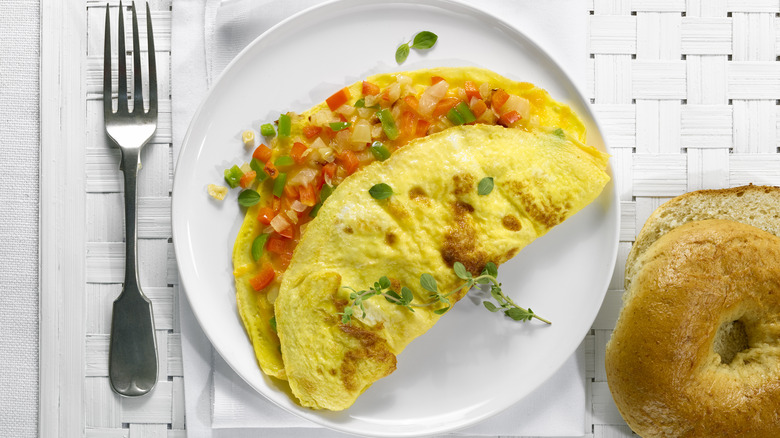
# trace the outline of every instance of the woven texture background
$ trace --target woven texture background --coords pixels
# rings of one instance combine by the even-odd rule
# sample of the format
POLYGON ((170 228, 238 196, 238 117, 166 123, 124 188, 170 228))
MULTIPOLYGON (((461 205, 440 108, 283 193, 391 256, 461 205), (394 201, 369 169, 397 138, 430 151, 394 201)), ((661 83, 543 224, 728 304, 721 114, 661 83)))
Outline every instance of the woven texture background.
MULTIPOLYGON (((590 7, 590 74, 587 92, 599 115, 613 152, 622 212, 621 244, 616 269, 602 310, 586 340, 589 408, 586 427, 590 437, 624 437, 631 434, 615 408, 606 384, 603 361, 604 349, 619 312, 625 259, 634 237, 650 213, 663 201, 691 190, 735 186, 750 183, 780 185, 779 119, 780 65, 778 58, 780 31, 780 6, 776 0, 592 0, 590 7)), ((139 253, 142 285, 154 303, 162 380, 152 396, 139 400, 121 399, 111 392, 107 378, 107 353, 112 301, 120 292, 123 275, 123 248, 121 175, 118 170, 119 153, 108 145, 102 130, 101 97, 104 2, 87 0, 88 38, 86 99, 89 140, 86 147, 88 228, 86 288, 87 299, 86 364, 86 436, 133 437, 183 436, 185 428, 180 339, 177 316, 178 281, 171 241, 170 198, 173 175, 170 136, 169 64, 170 56, 170 0, 150 1, 153 10, 160 88, 160 120, 158 132, 142 156, 143 168, 139 176, 139 253)), ((118 3, 111 1, 113 17, 118 3)))
POLYGON ((28 0, 5 0, 0 3, 0 17, 14 17, 14 20, 4 20, 0 30, 0 139, 0 261, 0 339, 0 390, 3 395, 0 399, 0 436, 15 437, 34 437, 36 433, 38 398, 38 235, 38 168, 29 164, 39 162, 38 70, 39 66, 39 4, 28 0))

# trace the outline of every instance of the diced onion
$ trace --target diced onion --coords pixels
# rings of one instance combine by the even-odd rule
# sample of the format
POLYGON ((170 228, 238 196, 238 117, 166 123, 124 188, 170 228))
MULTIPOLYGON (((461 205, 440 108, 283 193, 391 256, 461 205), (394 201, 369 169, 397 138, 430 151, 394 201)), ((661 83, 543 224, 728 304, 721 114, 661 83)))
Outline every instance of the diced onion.
POLYGON ((379 97, 378 93, 377 95, 369 95, 364 97, 364 103, 366 108, 376 105, 379 97))
POLYGON ((273 226, 272 228, 269 224, 262 232, 264 234, 269 234, 274 231, 273 226))
POLYGON ((286 215, 290 220, 293 224, 297 224, 298 220, 297 212, 291 209, 286 212, 286 215))
POLYGON ((490 98, 491 90, 490 85, 486 82, 481 84, 480 83, 479 91, 480 95, 483 100, 488 100, 489 96, 490 98))
POLYGON ((298 200, 296 200, 291 204, 291 208, 297 212, 302 212, 306 210, 307 206, 298 200))
POLYGON ((330 123, 341 122, 340 118, 336 116, 333 112, 327 109, 322 109, 311 116, 310 119, 312 125, 324 127, 329 126, 330 123))
POLYGON ((335 155, 333 149, 329 147, 325 146, 325 147, 318 149, 318 153, 321 155, 324 160, 330 163, 331 163, 336 160, 335 159, 335 155))
POLYGON ((527 120, 530 115, 530 103, 527 99, 514 95, 510 95, 508 99, 500 109, 502 114, 512 111, 516 111, 522 118, 527 120))
POLYGON ((280 233, 292 225, 281 215, 277 215, 271 220, 270 224, 274 231, 280 233))
POLYGON ((303 168, 295 175, 287 181, 287 184, 292 185, 306 185, 313 181, 316 177, 318 172, 313 169, 309 168, 303 168))
POLYGON ((354 143, 366 143, 371 142, 371 126, 369 122, 365 119, 361 119, 355 123, 350 139, 354 143))
POLYGON ((389 103, 391 104, 395 102, 400 97, 401 91, 401 84, 398 82, 394 82, 388 89, 388 93, 389 103))
POLYGON ((432 113, 438 103, 446 94, 449 86, 446 81, 443 80, 429 87, 424 91, 419 100, 418 111, 422 116, 427 117, 431 116, 432 113))
POLYGON ((371 133, 372 139, 380 138, 381 137, 383 133, 383 129, 381 123, 378 123, 371 126, 371 133))
POLYGON ((337 113, 343 114, 346 117, 350 117, 356 112, 356 108, 353 105, 345 104, 335 110, 336 114, 337 113))

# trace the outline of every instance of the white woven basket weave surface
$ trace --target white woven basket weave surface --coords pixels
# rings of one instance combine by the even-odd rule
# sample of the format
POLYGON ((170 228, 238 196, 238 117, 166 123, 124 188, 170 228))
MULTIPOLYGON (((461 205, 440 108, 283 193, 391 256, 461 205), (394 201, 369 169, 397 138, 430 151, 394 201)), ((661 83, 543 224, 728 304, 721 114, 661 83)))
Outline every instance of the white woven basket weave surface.
MULTIPOLYGON (((590 74, 587 91, 599 116, 613 153, 622 213, 621 244, 616 268, 604 305, 585 342, 586 348, 589 405, 585 427, 589 437, 617 437, 630 435, 609 394, 603 365, 604 349, 620 309, 625 257, 638 230, 653 210, 668 198, 696 189, 730 187, 749 183, 780 185, 780 110, 780 63, 778 57, 780 34, 780 5, 777 1, 701 0, 591 0, 589 22, 590 74)), ((178 280, 171 242, 170 197, 173 170, 170 131, 170 30, 172 0, 152 0, 161 99, 159 131, 143 154, 143 169, 139 177, 139 253, 142 285, 154 304, 160 360, 160 383, 153 396, 139 400, 121 399, 111 392, 107 379, 108 337, 112 302, 121 289, 124 251, 122 223, 123 211, 118 152, 107 144, 102 127, 101 81, 105 2, 87 0, 88 48, 85 64, 88 81, 86 87, 88 139, 86 148, 87 232, 86 270, 85 405, 86 435, 97 437, 169 437, 186 436, 180 340, 177 318, 178 280)), ((118 0, 108 2, 116 12, 118 0)))

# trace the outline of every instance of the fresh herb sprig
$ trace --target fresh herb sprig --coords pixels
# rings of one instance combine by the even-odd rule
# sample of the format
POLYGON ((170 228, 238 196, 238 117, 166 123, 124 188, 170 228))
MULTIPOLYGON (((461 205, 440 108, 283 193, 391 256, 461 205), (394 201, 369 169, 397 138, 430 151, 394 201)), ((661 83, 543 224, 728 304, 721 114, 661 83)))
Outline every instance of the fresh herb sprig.
POLYGON ((446 313, 451 307, 450 296, 464 289, 468 290, 478 284, 490 284, 492 297, 497 302, 498 306, 489 301, 484 301, 483 305, 491 312, 503 311, 505 315, 516 321, 529 321, 534 318, 551 325, 551 322, 537 315, 529 308, 528 309, 517 306, 510 298, 503 294, 500 284, 497 279, 497 266, 491 262, 487 264, 480 275, 475 277, 468 271, 462 263, 456 262, 453 266, 456 275, 465 282, 458 287, 447 293, 441 293, 434 277, 428 273, 422 274, 420 278, 420 286, 430 293, 428 302, 421 304, 413 303, 414 296, 411 290, 405 286, 401 288, 401 295, 391 289, 391 283, 387 276, 381 277, 373 286, 367 290, 358 291, 349 286, 342 286, 351 291, 350 295, 351 305, 345 306, 343 312, 339 313, 342 317, 342 323, 348 324, 358 308, 362 313, 362 317, 366 316, 364 301, 375 296, 382 296, 389 302, 404 307, 413 312, 415 307, 426 307, 441 303, 445 305, 433 311, 439 315, 446 313))
POLYGON ((423 31, 416 34, 412 40, 399 46, 396 51, 395 56, 396 62, 401 65, 407 58, 410 52, 410 49, 428 49, 434 46, 438 38, 438 36, 432 32, 428 31, 423 31))

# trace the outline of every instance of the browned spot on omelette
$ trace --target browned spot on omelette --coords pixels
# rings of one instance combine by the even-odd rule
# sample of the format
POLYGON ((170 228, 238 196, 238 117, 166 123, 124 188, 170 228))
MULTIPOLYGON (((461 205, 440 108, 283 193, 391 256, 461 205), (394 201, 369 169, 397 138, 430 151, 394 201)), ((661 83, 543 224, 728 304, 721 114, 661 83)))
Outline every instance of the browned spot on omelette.
POLYGON ((427 200, 428 196, 427 194, 422 187, 418 186, 414 186, 416 187, 412 187, 409 191, 409 198, 413 200, 420 201, 427 200))
POLYGON ((359 380, 357 376, 363 367, 370 367, 374 370, 383 370, 382 377, 391 374, 396 368, 396 356, 389 349, 387 342, 381 337, 369 330, 353 325, 340 324, 339 329, 357 342, 357 348, 352 348, 346 352, 340 368, 341 380, 345 388, 350 391, 359 389, 359 380))
POLYGON ((454 185, 454 189, 453 193, 457 196, 466 194, 475 190, 475 184, 476 180, 474 176, 468 173, 460 173, 462 174, 457 174, 452 177, 454 185))
POLYGON ((535 196, 521 181, 509 181, 505 184, 512 198, 517 199, 530 218, 548 228, 552 228, 562 222, 569 214, 570 205, 568 201, 563 203, 557 202, 547 197, 542 196, 543 194, 539 193, 535 196))
POLYGON ((502 225, 507 229, 511 231, 518 231, 522 229, 522 224, 519 219, 515 216, 511 214, 506 214, 502 219, 502 225))
POLYGON ((397 241, 397 236, 393 233, 388 231, 385 235, 385 241, 389 246, 393 246, 397 241))
POLYGON ((455 262, 461 262, 472 275, 478 275, 484 268, 485 264, 489 261, 486 252, 482 249, 477 247, 477 243, 478 237, 470 215, 474 210, 473 206, 464 202, 458 201, 453 204, 454 218, 454 222, 445 232, 443 245, 440 251, 443 259, 448 266, 453 266, 455 262))

